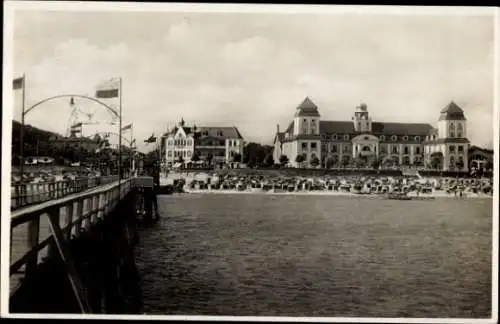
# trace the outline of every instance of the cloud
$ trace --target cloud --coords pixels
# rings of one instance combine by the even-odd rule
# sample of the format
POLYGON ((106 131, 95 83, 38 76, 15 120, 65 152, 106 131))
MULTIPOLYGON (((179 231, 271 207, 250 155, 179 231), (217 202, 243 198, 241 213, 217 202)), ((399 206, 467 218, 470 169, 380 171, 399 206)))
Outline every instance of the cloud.
MULTIPOLYGON (((182 117, 189 122, 238 126, 248 140, 270 142, 278 122, 285 128, 299 103, 308 95, 313 99, 325 119, 349 120, 356 106, 362 101, 367 103, 373 119, 377 121, 432 122, 437 121, 439 110, 452 99, 462 105, 470 122, 471 142, 482 145, 489 144, 493 136, 491 129, 483 127, 485 121, 491 120, 493 95, 492 72, 493 65, 492 20, 480 17, 452 17, 336 15, 223 14, 205 13, 105 13, 79 14, 47 13, 19 13, 15 31, 16 72, 26 72, 29 82, 29 102, 58 93, 72 92, 92 94, 97 83, 115 76, 123 76, 123 103, 124 123, 134 122, 134 133, 140 143, 154 131, 159 133, 182 117)), ((67 126, 70 113, 67 100, 61 100, 33 113, 30 120, 38 126, 62 132, 67 126)), ((89 103, 78 101, 79 105, 105 119, 106 112, 89 103)))

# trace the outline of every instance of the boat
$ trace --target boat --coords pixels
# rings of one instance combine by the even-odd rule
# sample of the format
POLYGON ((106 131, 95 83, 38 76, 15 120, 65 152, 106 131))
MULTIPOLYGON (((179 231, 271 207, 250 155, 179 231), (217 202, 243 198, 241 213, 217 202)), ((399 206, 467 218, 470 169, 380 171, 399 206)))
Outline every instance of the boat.
POLYGON ((387 199, 396 200, 412 200, 412 197, 410 197, 404 194, 388 194, 384 197, 387 199))
POLYGON ((435 197, 429 196, 414 196, 409 198, 411 198, 411 200, 435 200, 435 197))

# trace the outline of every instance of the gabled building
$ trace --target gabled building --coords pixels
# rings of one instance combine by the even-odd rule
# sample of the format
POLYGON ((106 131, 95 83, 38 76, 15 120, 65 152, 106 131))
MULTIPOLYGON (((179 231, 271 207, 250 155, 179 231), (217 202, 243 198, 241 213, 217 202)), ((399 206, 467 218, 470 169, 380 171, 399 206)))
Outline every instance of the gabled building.
POLYGON ((233 162, 235 154, 243 155, 244 140, 237 127, 210 127, 193 125, 188 127, 182 119, 181 122, 169 132, 165 136, 165 146, 164 151, 166 164, 169 167, 180 161, 188 162, 192 160, 194 154, 196 153, 200 161, 210 162, 213 165, 222 166, 233 162))
POLYGON ((301 154, 304 158, 304 164, 310 166, 310 161, 316 156, 321 162, 319 166, 324 166, 325 160, 328 156, 338 165, 350 165, 359 157, 366 159, 376 159, 380 161, 389 161, 394 165, 417 165, 422 166, 430 162, 431 158, 438 158, 440 167, 447 171, 461 162, 463 171, 467 169, 468 160, 467 155, 469 142, 466 136, 466 120, 462 109, 452 102, 442 110, 436 127, 426 123, 402 123, 380 122, 373 121, 370 115, 366 103, 356 107, 351 121, 322 121, 318 108, 308 96, 297 108, 294 117, 284 132, 280 132, 278 124, 274 140, 274 159, 278 162, 280 155, 286 155, 292 166, 297 167, 296 157, 301 154))

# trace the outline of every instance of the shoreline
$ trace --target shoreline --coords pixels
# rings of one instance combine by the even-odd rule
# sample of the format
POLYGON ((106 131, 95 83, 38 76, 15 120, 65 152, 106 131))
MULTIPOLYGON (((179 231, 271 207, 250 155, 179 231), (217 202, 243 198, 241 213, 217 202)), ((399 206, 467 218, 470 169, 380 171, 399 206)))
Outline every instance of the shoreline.
MULTIPOLYGON (((384 198, 386 194, 360 194, 349 192, 321 191, 297 191, 289 192, 257 191, 259 190, 254 191, 246 190, 242 191, 234 190, 210 190, 206 189, 202 190, 198 189, 189 189, 182 193, 191 194, 240 194, 275 195, 285 195, 308 196, 333 196, 373 198, 384 198)), ((420 194, 418 197, 446 198, 467 199, 482 199, 493 198, 493 195, 467 193, 463 198, 458 195, 443 193, 424 194, 420 194)), ((407 195, 410 197, 417 197, 416 192, 412 192, 407 195)))

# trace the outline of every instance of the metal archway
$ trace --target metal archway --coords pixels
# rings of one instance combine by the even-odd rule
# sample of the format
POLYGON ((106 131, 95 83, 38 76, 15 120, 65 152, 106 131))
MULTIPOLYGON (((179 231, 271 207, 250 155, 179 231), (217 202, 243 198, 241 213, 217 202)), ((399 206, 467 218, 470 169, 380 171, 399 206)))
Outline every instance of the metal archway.
POLYGON ((46 102, 61 98, 68 98, 72 97, 86 99, 97 103, 104 107, 111 112, 115 116, 119 118, 120 114, 113 108, 107 104, 95 98, 89 96, 77 94, 62 94, 64 95, 51 96, 53 97, 46 98, 32 105, 27 109, 25 110, 23 114, 25 115, 27 114, 37 107, 46 102))
MULTIPOLYGON (((110 134, 114 135, 118 137, 121 135, 115 132, 103 131, 100 132, 97 132, 93 135, 101 135, 110 134)), ((130 145, 132 144, 133 140, 130 140, 123 136, 121 136, 122 140, 124 140, 130 145)))

